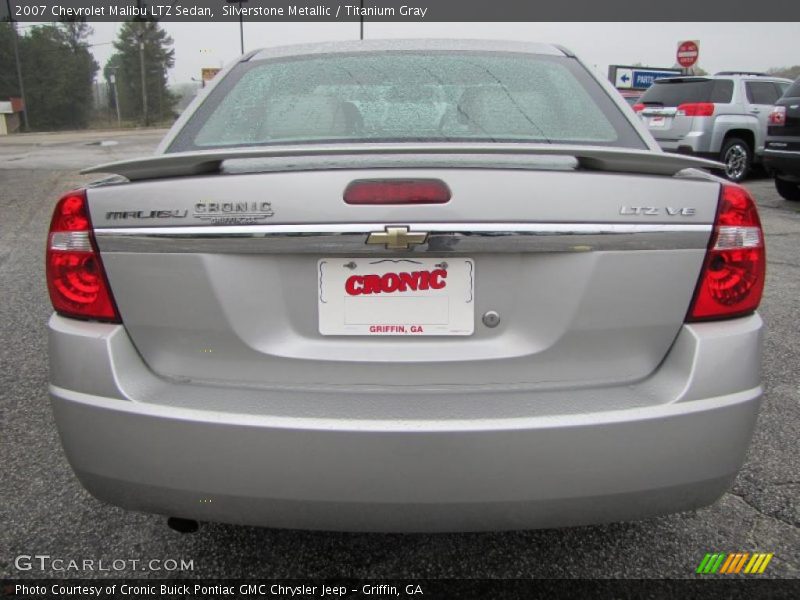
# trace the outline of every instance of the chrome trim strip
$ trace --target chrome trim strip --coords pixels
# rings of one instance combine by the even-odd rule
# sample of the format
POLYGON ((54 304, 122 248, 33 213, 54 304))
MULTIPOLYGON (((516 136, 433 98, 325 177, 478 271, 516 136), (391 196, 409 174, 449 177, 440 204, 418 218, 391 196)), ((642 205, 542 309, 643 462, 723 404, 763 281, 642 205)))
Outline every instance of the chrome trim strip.
POLYGON ((356 224, 306 224, 124 228, 102 228, 94 231, 101 252, 222 253, 398 254, 414 253, 575 252, 615 250, 706 249, 712 228, 711 224, 627 224, 595 223, 591 224, 547 223, 360 223, 356 224), (408 250, 387 250, 384 246, 366 245, 367 235, 394 225, 407 225, 411 232, 429 232, 427 242, 408 250))
POLYGON ((800 150, 785 150, 770 148, 765 148, 764 153, 766 155, 774 155, 778 157, 797 158, 800 154, 800 150))

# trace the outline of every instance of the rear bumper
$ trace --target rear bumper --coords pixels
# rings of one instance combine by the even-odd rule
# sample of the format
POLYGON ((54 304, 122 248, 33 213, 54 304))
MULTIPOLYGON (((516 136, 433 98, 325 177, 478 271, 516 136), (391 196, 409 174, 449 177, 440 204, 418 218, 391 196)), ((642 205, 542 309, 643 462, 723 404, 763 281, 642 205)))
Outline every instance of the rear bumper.
POLYGON ((787 179, 794 181, 800 181, 800 152, 792 151, 785 151, 765 150, 763 159, 765 168, 772 174, 777 174, 782 176, 787 179))
MULTIPOLYGON (((364 418, 259 412, 257 397, 267 398, 283 392, 218 389, 216 394, 236 410, 225 411, 209 404, 187 405, 172 387, 191 392, 191 383, 160 381, 147 371, 120 326, 76 322, 54 316, 50 321, 51 395, 56 421, 68 459, 84 486, 98 498, 132 509, 197 519, 270 526, 342 530, 419 531, 480 530, 547 527, 633 519, 710 504, 727 489, 743 461, 755 422, 761 393, 759 367, 761 320, 757 315, 733 321, 684 326, 670 354, 655 374, 639 384, 568 392, 564 411, 493 418, 380 418, 369 418, 370 393, 362 395, 364 418), (637 406, 594 412, 567 413, 569 398, 580 401, 586 396, 617 396, 623 403, 639 397, 637 406), (255 405, 244 401, 246 393, 255 394, 255 405)), ((482 403, 504 403, 503 391, 478 398, 482 403)), ((338 391, 321 394, 319 402, 338 403, 338 391)), ((525 393, 548 405, 547 391, 525 393)), ((425 400, 435 405, 439 392, 433 389, 425 400)))
POLYGON ((704 131, 691 131, 684 136, 678 139, 659 139, 657 136, 658 132, 651 130, 654 135, 659 145, 664 151, 690 155, 694 155, 705 158, 716 159, 719 157, 719 150, 712 152, 711 135, 704 131))

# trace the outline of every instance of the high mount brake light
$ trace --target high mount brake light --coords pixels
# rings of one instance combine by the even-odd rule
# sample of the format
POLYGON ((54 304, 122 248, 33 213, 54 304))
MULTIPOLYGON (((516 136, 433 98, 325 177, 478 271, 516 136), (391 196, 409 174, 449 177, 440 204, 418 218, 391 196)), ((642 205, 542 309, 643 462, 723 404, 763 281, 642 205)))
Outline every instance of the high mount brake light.
POLYGON ((753 312, 759 305, 762 295, 766 272, 766 255, 762 229, 754 201, 746 189, 737 185, 723 184, 712 237, 698 282, 693 301, 687 316, 687 321, 717 320, 742 316, 753 312))
POLYGON ((402 179, 368 180, 353 180, 347 187, 344 193, 344 200, 347 204, 358 205, 430 204, 441 204, 449 202, 451 195, 450 189, 443 181, 436 179, 402 179))
POLYGON ((646 105, 642 103, 637 103, 632 106, 632 107, 635 112, 640 112, 646 108, 646 105))
POLYGON ((699 103, 688 103, 680 104, 677 108, 677 114, 692 117, 702 117, 713 116, 715 109, 715 105, 712 103, 701 102, 699 103))
POLYGON ((46 255, 46 278, 51 302, 56 312, 65 316, 113 322, 121 322, 119 317, 93 236, 90 218, 86 205, 86 190, 77 190, 64 195, 55 207, 49 231, 46 255))

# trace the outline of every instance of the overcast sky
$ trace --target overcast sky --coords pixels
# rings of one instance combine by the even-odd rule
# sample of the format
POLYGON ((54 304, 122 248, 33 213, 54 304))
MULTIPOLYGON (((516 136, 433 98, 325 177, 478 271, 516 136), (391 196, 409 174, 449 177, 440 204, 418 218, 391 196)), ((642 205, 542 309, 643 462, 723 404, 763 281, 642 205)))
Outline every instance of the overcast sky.
MULTIPOLYGON (((640 62, 648 66, 669 67, 674 66, 677 43, 682 40, 700 40, 700 66, 711 73, 722 70, 763 70, 800 63, 800 23, 489 23, 383 23, 366 21, 365 39, 412 37, 483 38, 548 42, 560 44, 574 51, 587 63, 605 74, 609 64, 628 64, 640 62)), ((170 83, 186 82, 199 77, 201 67, 215 67, 225 65, 239 54, 239 23, 162 23, 175 41, 175 67, 170 73, 170 83)), ((358 39, 358 23, 244 23, 245 50, 268 46, 315 41, 358 39)), ((115 39, 120 23, 93 23, 92 49, 101 68, 114 51, 110 43, 115 39)))

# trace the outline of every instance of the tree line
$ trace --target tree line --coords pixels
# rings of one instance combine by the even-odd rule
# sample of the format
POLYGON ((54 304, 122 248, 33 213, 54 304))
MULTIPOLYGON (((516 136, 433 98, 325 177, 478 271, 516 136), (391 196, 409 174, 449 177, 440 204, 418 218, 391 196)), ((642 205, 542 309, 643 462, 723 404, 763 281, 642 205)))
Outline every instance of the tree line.
POLYGON ((767 70, 767 74, 782 77, 794 80, 800 77, 800 65, 793 65, 795 66, 788 67, 772 68, 767 70))
MULTIPOLYGON (((84 21, 66 21, 27 27, 17 33, 17 44, 30 129, 42 131, 87 128, 98 110, 115 113, 118 105, 121 120, 146 125, 174 118, 174 107, 178 98, 168 90, 167 71, 174 66, 173 40, 155 20, 135 19, 121 24, 114 45, 115 51, 101 72, 110 93, 103 95, 109 106, 98 106, 94 87, 100 68, 92 55, 88 40, 93 31, 84 21)), ((10 22, 0 22, 0 102, 21 95, 15 63, 14 30, 10 22)))
MULTIPOLYGON (((174 65, 173 40, 154 19, 137 17, 120 25, 117 37, 113 44, 115 51, 101 71, 108 93, 103 95, 106 106, 98 106, 94 88, 100 69, 91 52, 88 40, 93 30, 83 21, 75 20, 24 27, 16 36, 29 124, 31 129, 40 131, 87 128, 96 112, 115 114, 118 108, 120 119, 127 123, 146 125, 167 121, 175 116, 174 109, 178 97, 168 89, 167 73, 174 65)), ((0 22, 0 101, 5 101, 10 97, 21 96, 15 63, 14 30, 10 22, 0 22)), ((767 73, 795 79, 800 75, 800 65, 769 69, 767 73)), ((699 68, 696 74, 706 74, 699 68)))

